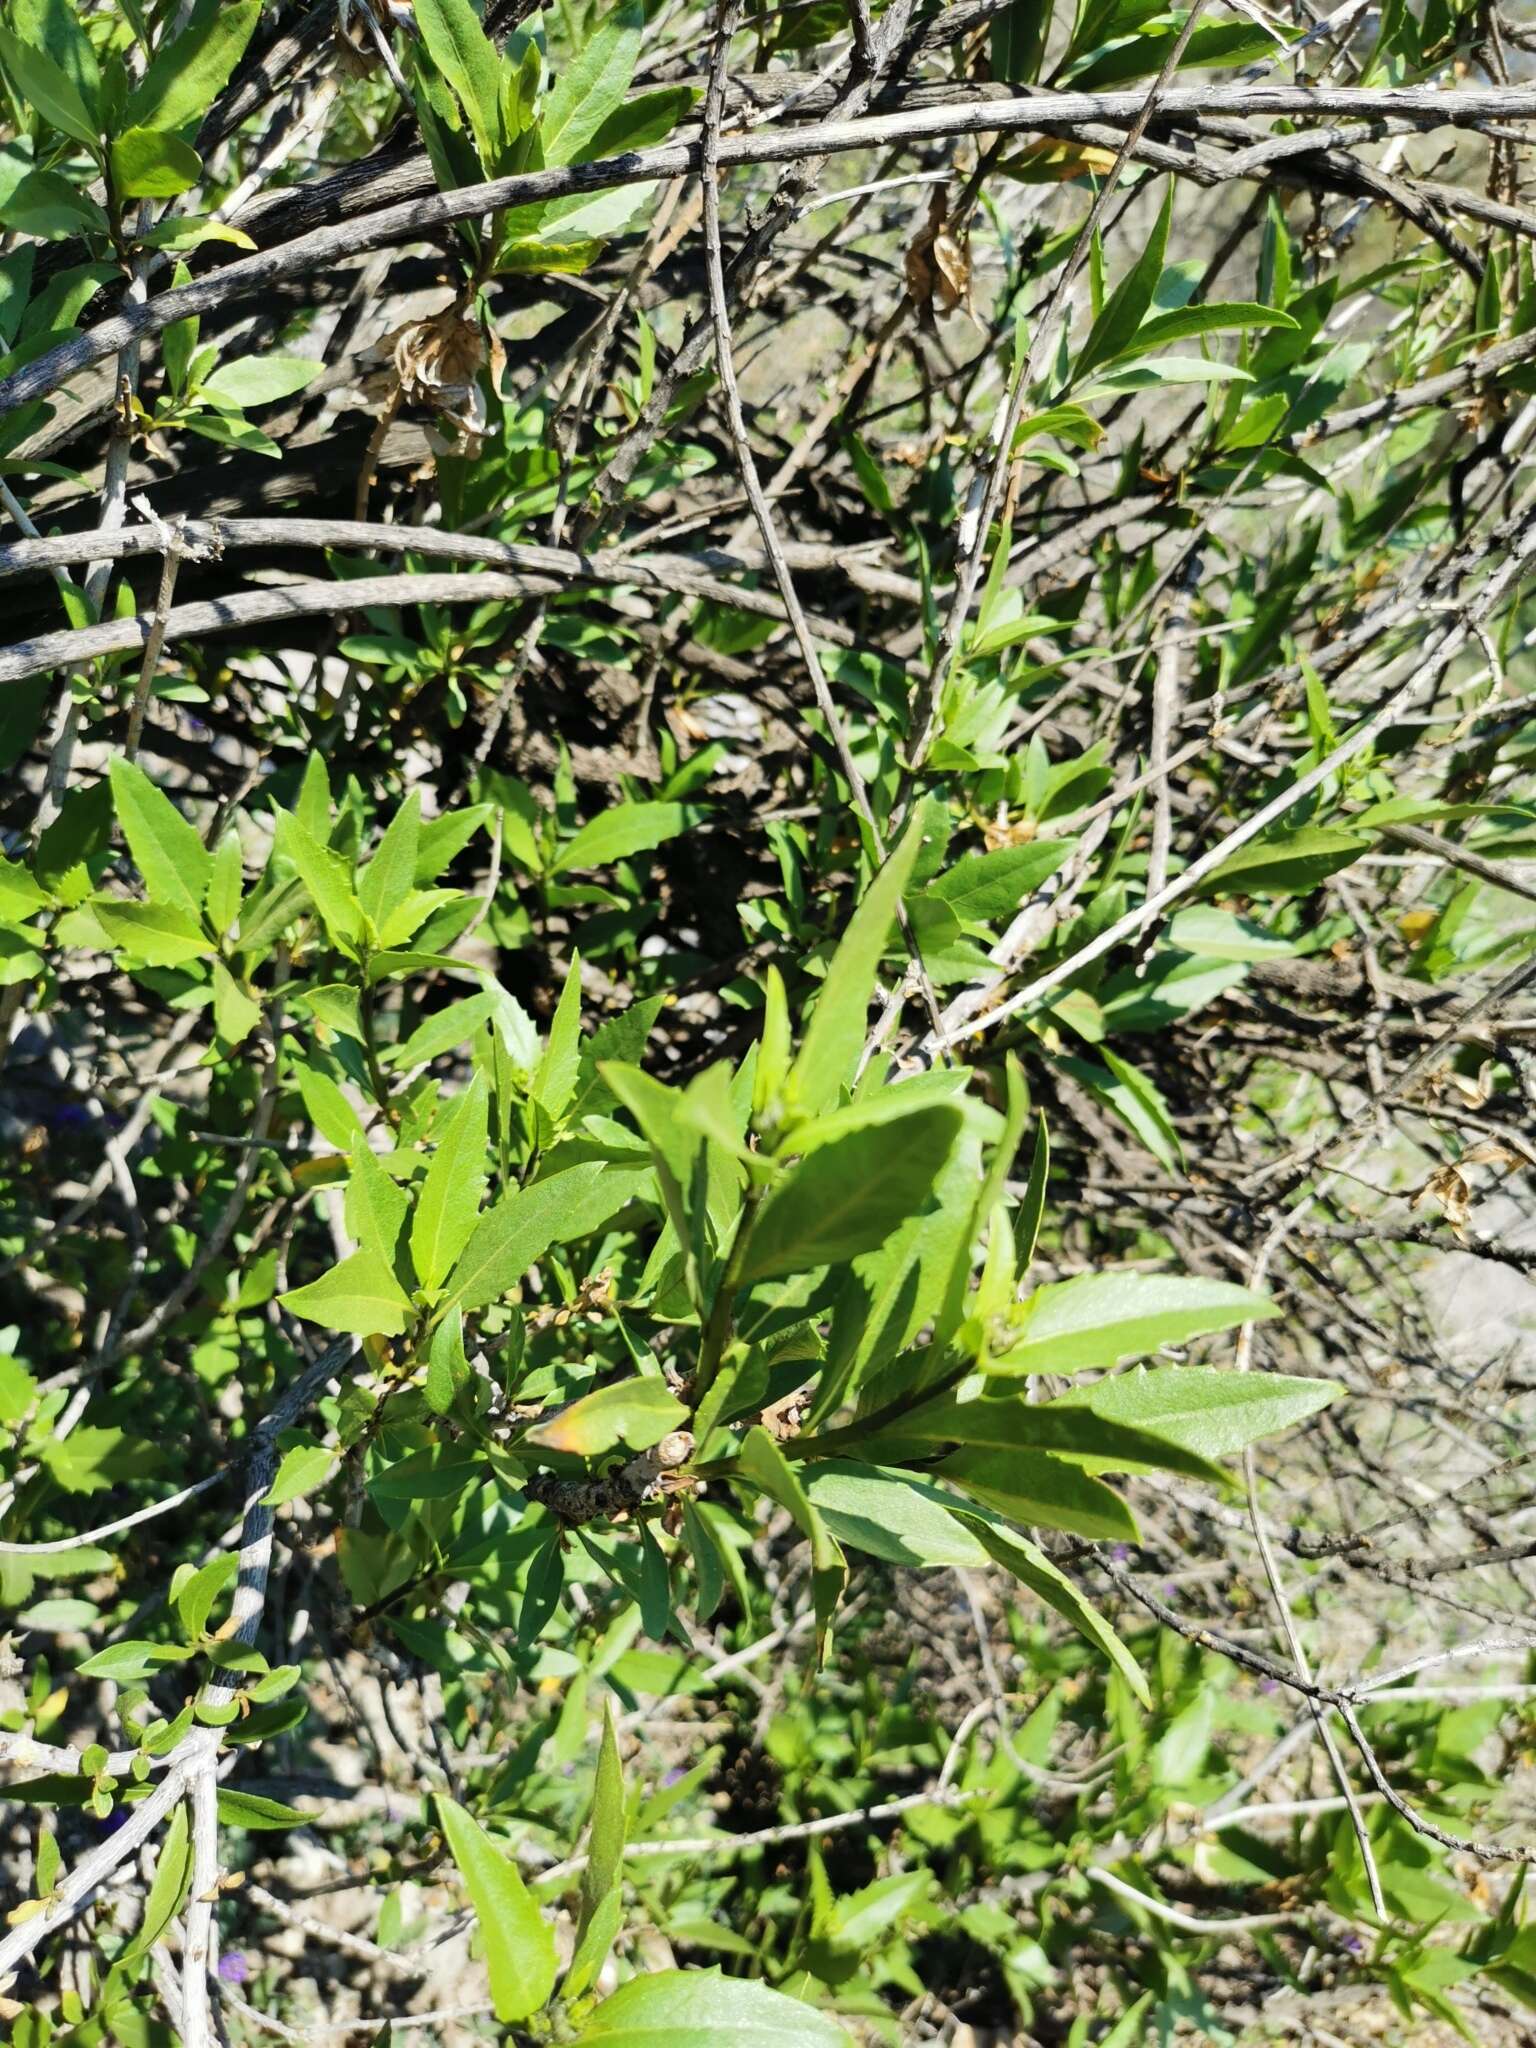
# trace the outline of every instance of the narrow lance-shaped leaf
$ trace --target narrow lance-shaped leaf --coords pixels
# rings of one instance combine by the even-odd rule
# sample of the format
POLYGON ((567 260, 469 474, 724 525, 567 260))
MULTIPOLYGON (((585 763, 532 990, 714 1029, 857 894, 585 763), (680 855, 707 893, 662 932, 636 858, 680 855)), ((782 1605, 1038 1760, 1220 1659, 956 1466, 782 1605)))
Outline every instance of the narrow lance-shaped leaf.
POLYGON ((486 1178, 488 1126, 488 1089, 483 1075, 477 1075, 447 1120, 418 1196, 411 1232, 411 1251, 417 1277, 429 1294, 435 1294, 451 1271, 477 1225, 486 1178))
POLYGON ((201 118, 228 81, 253 32, 261 10, 261 0, 236 0, 232 6, 221 0, 201 0, 181 33, 163 44, 128 100, 123 126, 173 131, 201 118))
POLYGON ((604 1727, 599 1752, 587 1846, 587 1863, 581 1877, 579 1913, 573 1959, 561 1989, 567 2001, 581 1996, 596 1980, 618 1931, 622 1899, 622 1868, 627 1829, 625 1787, 611 1703, 605 1700, 604 1727))
POLYGON ((458 97, 468 119, 482 166, 488 174, 493 174, 503 139, 500 109, 501 64, 496 51, 467 0, 417 0, 413 12, 415 23, 433 60, 458 97))
POLYGON ((198 832, 138 766, 119 756, 112 759, 109 770, 114 806, 127 844, 151 901, 176 907, 197 922, 214 868, 214 857, 207 851, 198 832))
POLYGON ((505 2025, 527 2018, 545 2006, 554 1985, 558 1965, 554 1937, 513 1863, 462 1806, 440 1794, 437 1805, 447 1843, 467 1889, 480 1926, 490 1980, 492 2002, 497 2019, 505 2025))
POLYGON ((923 826, 920 815, 914 819, 859 904, 831 961, 803 1042, 785 1083, 785 1101, 791 1112, 807 1119, 834 1105, 839 1088, 852 1081, 865 1036, 867 1015, 875 978, 901 898, 921 844, 923 826))
POLYGON ((1017 1334, 1005 1352, 989 1361, 989 1371, 1016 1374, 1040 1371, 1066 1372, 1109 1367, 1127 1359, 1278 1313, 1273 1301, 1232 1284, 1188 1275, 1156 1275, 1111 1269, 1079 1276, 1038 1289, 1017 1311, 1017 1334))
POLYGON ((641 6, 626 3, 601 21, 587 42, 563 70, 544 100, 539 127, 545 162, 552 166, 582 161, 589 143, 622 104, 640 52, 645 19, 641 6))
POLYGON ((1131 342, 1151 306, 1163 269, 1172 210, 1174 180, 1169 178, 1156 224, 1140 257, 1104 305, 1073 364, 1073 378, 1080 382, 1092 368, 1119 355, 1131 342))

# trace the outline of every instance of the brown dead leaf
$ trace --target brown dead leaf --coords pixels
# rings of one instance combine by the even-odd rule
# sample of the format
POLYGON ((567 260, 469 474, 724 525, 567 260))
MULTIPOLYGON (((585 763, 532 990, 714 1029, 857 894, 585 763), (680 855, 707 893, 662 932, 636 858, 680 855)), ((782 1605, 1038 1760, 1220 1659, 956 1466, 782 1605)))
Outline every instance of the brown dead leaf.
POLYGON ((1458 1237, 1464 1236, 1470 1217, 1471 1188, 1455 1164, 1436 1168, 1413 1197, 1410 1206, 1415 1211, 1435 1200, 1441 1204, 1445 1221, 1458 1237))
POLYGON ((907 289, 924 323, 932 323, 935 308, 945 312, 962 309, 974 320, 971 298, 971 267, 968 235, 956 232, 948 217, 945 189, 937 186, 933 194, 926 223, 907 248, 904 264, 907 289))
POLYGON ((498 380, 506 358, 501 341, 453 304, 437 314, 395 329, 377 344, 374 353, 390 365, 405 403, 429 409, 457 429, 456 451, 473 456, 478 451, 487 423, 486 405, 479 381, 480 369, 489 364, 493 380, 498 380))

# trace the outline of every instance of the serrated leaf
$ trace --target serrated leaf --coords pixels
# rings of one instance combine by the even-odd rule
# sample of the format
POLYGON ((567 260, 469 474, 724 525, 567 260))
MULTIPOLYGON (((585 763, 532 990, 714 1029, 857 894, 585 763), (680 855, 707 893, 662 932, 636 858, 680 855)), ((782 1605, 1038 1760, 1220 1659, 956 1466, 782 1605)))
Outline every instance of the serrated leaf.
POLYGON ((374 854, 362 872, 357 885, 358 902, 377 934, 382 932, 392 912, 403 902, 413 889, 419 837, 420 803, 418 794, 413 790, 399 807, 374 854))
POLYGON ((330 848, 319 843, 293 815, 285 814, 279 820, 276 839, 277 849, 291 860, 332 940, 356 942, 362 931, 362 913, 347 866, 330 848))
POLYGON ((965 857, 945 874, 924 885, 924 893, 945 901, 962 921, 988 923, 1013 916, 1025 898, 1061 867, 1077 844, 1075 840, 1066 838, 1040 840, 965 857))
POLYGON ((629 1169, 589 1160, 507 1195, 482 1215, 449 1280, 449 1300, 467 1311, 502 1298, 514 1289, 530 1266, 553 1244, 571 1242, 601 1227, 637 1196, 651 1179, 650 1170, 629 1169))
POLYGON ((545 97, 540 110, 539 133, 546 165, 564 165, 584 160, 588 145, 623 103, 640 52, 645 20, 643 9, 637 4, 624 4, 605 17, 560 74, 545 97))
POLYGON ((120 946, 130 957, 152 967, 185 967, 189 961, 208 958, 208 940, 194 919, 167 903, 121 903, 111 896, 98 896, 91 905, 91 913, 114 946, 120 946))
POLYGON ((471 1376, 471 1368, 464 1348, 462 1312, 456 1307, 441 1322, 432 1337, 423 1387, 424 1399, 435 1414, 449 1414, 460 1390, 471 1376))
POLYGON ((699 811, 679 802, 623 802, 588 822, 558 854, 549 871, 555 874, 603 867, 643 851, 650 851, 685 831, 698 819, 699 811))
POLYGON ((481 163, 487 175, 494 175, 503 132, 500 110, 501 62, 468 0, 418 0, 412 14, 418 30, 439 72, 453 88, 469 121, 481 163))
POLYGON ((170 905, 184 912, 196 927, 214 868, 214 858, 203 845, 200 835, 142 770, 119 755, 110 761, 109 772, 115 812, 150 901, 170 905))

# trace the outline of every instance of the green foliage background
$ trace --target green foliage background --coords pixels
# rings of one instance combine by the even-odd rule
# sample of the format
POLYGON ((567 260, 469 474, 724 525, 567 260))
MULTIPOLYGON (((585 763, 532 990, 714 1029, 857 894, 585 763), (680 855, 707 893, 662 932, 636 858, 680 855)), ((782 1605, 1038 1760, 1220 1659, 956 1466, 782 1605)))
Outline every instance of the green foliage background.
POLYGON ((1523 1354, 1456 1359, 1423 1294, 1425 1246, 1529 1271, 1532 754, 1524 565, 1536 539, 1523 446, 1536 327, 1513 26, 1488 9, 1395 6, 1327 41, 1249 7, 1205 21, 1141 4, 675 10, 288 9, 10 1, 0 28, 0 477, 15 625, 0 659, 0 1004, 9 1046, 0 1087, 0 1750, 11 1803, 0 1995, 18 2045, 245 2041, 409 2013, 445 2038, 684 2048, 866 2042, 1521 2038, 1536 1972, 1521 1883, 1531 1844, 1523 1354), (701 151, 731 153, 724 226, 694 199, 701 151))

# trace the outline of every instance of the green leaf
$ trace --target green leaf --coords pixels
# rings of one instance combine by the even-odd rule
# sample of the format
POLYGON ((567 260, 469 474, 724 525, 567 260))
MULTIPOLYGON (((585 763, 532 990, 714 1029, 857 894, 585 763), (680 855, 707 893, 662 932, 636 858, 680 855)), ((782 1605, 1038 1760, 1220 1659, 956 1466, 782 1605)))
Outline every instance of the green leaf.
POLYGON ((291 860, 331 938, 343 942, 357 942, 362 932, 362 914, 347 865, 328 847, 317 842, 293 814, 282 814, 279 818, 276 837, 277 850, 291 860))
MULTIPOLYGON (((686 1284, 695 1306, 707 1308, 704 1279, 712 1253, 710 1193, 719 1146, 711 1144, 701 1123, 687 1115, 688 1095, 658 1081, 639 1068, 608 1060, 598 1067, 601 1080, 634 1118, 647 1142, 664 1206, 684 1255, 686 1284)), ((693 1087, 706 1095, 712 1077, 707 1073, 696 1080, 693 1087)), ((727 1162, 733 1193, 740 1177, 734 1162, 727 1162)))
POLYGON ((551 1245, 574 1241, 601 1227, 638 1195, 651 1177, 649 1169, 629 1169, 589 1160, 507 1195, 482 1215, 450 1279, 450 1301, 468 1311, 501 1299, 515 1288, 529 1268, 551 1245))
POLYGON ((566 66, 546 96, 540 112, 539 132, 545 164, 553 166, 583 161, 588 146, 623 103, 640 52, 645 18, 642 6, 627 3, 613 10, 566 66))
POLYGON ((1047 1453, 1015 1448, 1000 1452, 967 1448, 952 1454, 937 1467, 938 1473, 978 1501, 1019 1523, 1065 1530, 1092 1539, 1136 1539, 1138 1532, 1134 1517, 1117 1494, 1074 1463, 1047 1453))
POLYGON ((627 1828, 626 1798, 611 1701, 605 1699, 604 1728, 599 1751, 587 1846, 587 1863, 581 1877, 580 1904, 572 1962, 562 1985, 562 1998, 568 2002, 583 1995, 596 1980, 617 1932, 622 1898, 622 1867, 627 1828))
POLYGON ((9 27, 0 25, 0 59, 23 107, 35 110, 53 129, 95 150, 100 142, 99 126, 76 84, 52 57, 19 38, 9 27))
POLYGON ((107 216, 93 200, 59 173, 47 170, 34 170, 17 184, 0 205, 0 224, 46 241, 87 232, 105 234, 111 229, 107 216))
POLYGON ((223 1825, 254 1832, 286 1830, 294 1827, 315 1825, 316 1817, 272 1798, 221 1785, 217 1795, 217 1817, 223 1825))
POLYGON ((911 1216, 921 1213, 961 1131, 962 1117, 958 1107, 936 1102, 911 1111, 896 1123, 875 1124, 820 1146, 783 1175, 755 1217, 739 1274, 743 1285, 850 1260, 879 1246, 911 1216))
POLYGON ((497 2019, 506 2025, 527 2018, 545 2006, 555 1983, 557 1959, 553 1932, 545 1922, 511 1859, 493 1842, 464 1808, 442 1794, 437 1801, 443 1831, 479 1922, 490 1979, 492 2001, 497 2019))
POLYGON ((1027 897, 1060 868, 1076 845, 1075 839, 1063 838, 1036 841, 965 857, 945 874, 924 885, 924 893, 946 902, 960 919, 968 922, 987 923, 1013 916, 1027 897))
POLYGON ((1172 211, 1174 179, 1168 179, 1163 204, 1145 250, 1101 310, 1072 366, 1073 382, 1081 382, 1093 368, 1119 356, 1132 341, 1152 305, 1163 268, 1172 211))
POLYGON ((138 1928, 113 1965, 122 1969, 150 1951, 180 1910, 191 1880, 188 1812, 184 1801, 177 1805, 160 1846, 153 1877, 138 1928))
POLYGON ((324 367, 322 360, 278 355, 243 357, 221 365, 197 387, 200 394, 218 403, 239 409, 269 404, 302 390, 320 374, 324 367))
POLYGON ((436 67, 452 87, 468 119, 482 167, 493 176, 504 136, 500 110, 501 63, 468 0, 417 0, 412 16, 436 67))
POLYGON ((406 1070, 425 1064, 465 1043, 489 1020, 498 1006, 499 992, 487 991, 478 995, 457 1000, 434 1012, 407 1038, 381 1055, 381 1065, 406 1070))
POLYGON ((1040 1112, 1037 1117, 1036 1138, 1028 1179, 1013 1220, 1019 1277, 1025 1275, 1033 1258, 1042 1219, 1050 1166, 1049 1136, 1044 1113, 1040 1112))
POLYGON ((113 138, 109 158, 113 182, 119 195, 127 197, 172 197, 190 189, 202 179, 203 165, 196 151, 176 136, 136 126, 113 138))
POLYGON ((642 851, 648 851, 681 834, 698 821, 698 809, 676 802, 625 802, 614 807, 588 822, 557 856, 549 871, 555 874, 603 867, 642 851))
POLYGON ((78 1668, 80 1675, 112 1680, 121 1685, 136 1685, 159 1669, 186 1661, 194 1652, 181 1645, 158 1644, 135 1640, 129 1640, 110 1645, 83 1661, 78 1668))
POLYGON ((1140 1368, 1086 1386, 1068 1389, 1048 1405, 1050 1410, 1085 1409, 1100 1419, 1139 1429, 1209 1460, 1239 1451, 1258 1439, 1287 1429, 1332 1402, 1343 1389, 1333 1382, 1254 1371, 1238 1372, 1211 1367, 1171 1366, 1140 1368))
POLYGON ((573 2048, 854 2048, 850 2036, 834 2019, 753 1979, 710 1972, 670 1971, 635 1977, 599 2005, 574 2040, 573 2048))
POLYGON ((868 1009, 876 973, 923 837, 923 818, 916 816, 857 907, 830 964, 801 1047, 785 1083, 785 1103, 793 1114, 810 1119, 834 1105, 841 1086, 851 1084, 865 1038, 868 1009))
POLYGON ((1038 76, 1052 14, 1051 0, 1013 0, 992 18, 990 26, 991 75, 995 80, 1024 84, 1033 84, 1038 76))
MULTIPOLYGON (((399 1242, 409 1205, 409 1197, 386 1170, 360 1130, 349 1142, 351 1169, 345 1193, 344 1216, 347 1229, 361 1248, 378 1253, 392 1268, 396 1266, 399 1242)), ((305 1091, 306 1108, 320 1076, 307 1076, 311 1086, 305 1091)), ((337 1092, 347 1114, 351 1111, 337 1092)))
POLYGON ((201 118, 228 81, 251 36, 261 11, 261 0, 237 0, 231 5, 222 0, 200 0, 181 34, 163 44, 128 100, 123 126, 176 131, 201 118))
POLYGON ((152 902, 178 907, 197 925, 215 859, 206 849, 199 834, 140 768, 117 755, 108 766, 114 805, 126 842, 152 902))
POLYGON ((417 1277, 429 1294, 435 1294, 450 1273, 476 1227, 487 1175, 488 1091, 483 1075, 477 1074, 443 1128, 417 1200, 411 1233, 411 1253, 417 1277))
POLYGON ((952 1335, 962 1319, 976 1225, 977 1190, 983 1179, 981 1138, 967 1127, 950 1154, 923 1212, 910 1216, 882 1247, 855 1260, 836 1297, 827 1364, 813 1404, 811 1419, 818 1427, 848 1397, 856 1393, 862 1410, 883 1405, 893 1391, 909 1391, 900 1356, 925 1325, 932 1324, 939 1345, 952 1335), (897 1389, 889 1388, 881 1368, 901 1375, 897 1389))
POLYGON ((214 959, 211 964, 210 976, 214 999, 215 1028, 219 1038, 230 1050, 240 1046, 260 1022, 262 1013, 259 1005, 239 983, 220 960, 214 959))
POLYGON ((637 93, 622 102, 592 136, 586 150, 590 160, 599 160, 655 145, 665 140, 699 96, 695 87, 673 86, 637 93))
POLYGON ((744 1438, 734 1468, 741 1478, 784 1508, 811 1544, 813 1601, 817 1628, 817 1661, 824 1662, 829 1644, 832 1619, 847 1575, 843 1553, 782 1450, 760 1425, 753 1425, 744 1438))
POLYGON ((409 1326, 415 1311, 384 1255, 375 1249, 359 1250, 316 1281, 278 1297, 292 1313, 329 1329, 359 1335, 401 1335, 409 1326))
POLYGON ((1100 1651, 1123 1676, 1137 1699, 1150 1710, 1152 1703, 1149 1687, 1139 1664, 1110 1626, 1070 1579, 1029 1539, 986 1523, 976 1525, 979 1538, 995 1561, 1015 1576, 1100 1651))
POLYGON ((419 837, 420 799, 414 790, 398 808, 377 849, 360 876, 357 887, 358 901, 376 933, 381 932, 390 916, 413 889, 419 837))
MULTIPOLYGON (((1203 1454, 1152 1428, 1098 1415, 1087 1401, 1076 1403, 1069 1394, 1046 1403, 1023 1400, 1015 1383, 972 1376, 958 1392, 945 1392, 917 1404, 873 1438, 866 1437, 859 1447, 871 1457, 902 1461, 930 1456, 939 1445, 970 1446, 1001 1451, 1013 1448, 1051 1452, 1096 1471, 1172 1470, 1221 1486, 1227 1476, 1203 1454)), ((814 1438, 804 1446, 813 1451, 814 1438)))
POLYGON ((210 950, 209 941, 197 922, 185 912, 161 903, 138 903, 100 897, 92 900, 91 912, 111 942, 131 957, 152 966, 175 967, 206 958, 210 950))
POLYGON ((1215 333, 1264 328, 1294 328, 1298 325, 1292 317, 1271 307, 1245 302, 1207 302, 1168 311, 1145 320, 1135 333, 1131 344, 1114 358, 1115 364, 1147 355, 1174 342, 1215 333))
POLYGON ((905 1567, 975 1567, 987 1563, 988 1553, 968 1525, 953 1514, 951 1501, 937 1486, 902 1472, 873 1465, 828 1461, 818 1464, 804 1476, 805 1491, 835 1538, 843 1544, 905 1567))
POLYGON ((1075 1059, 1061 1059, 1060 1066, 1121 1118, 1152 1155, 1171 1172, 1177 1171, 1182 1161, 1182 1151, 1164 1099, 1150 1078, 1104 1046, 1101 1050, 1102 1065, 1075 1059))
POLYGON ((621 1443, 636 1451, 648 1449, 688 1421, 688 1411, 659 1379, 647 1376, 628 1379, 579 1397, 526 1430, 521 1441, 545 1449, 589 1458, 601 1455, 621 1443))
POLYGON ((1157 1275, 1110 1269, 1038 1288, 1015 1313, 1017 1334, 1005 1353, 990 1360, 988 1371, 1012 1374, 1039 1372, 1071 1373, 1090 1368, 1108 1368, 1126 1359, 1279 1313, 1274 1302, 1230 1283, 1186 1275, 1157 1275))
POLYGON ((239 1553, 230 1550, 215 1558, 208 1564, 191 1571, 185 1579, 180 1579, 180 1567, 176 1576, 172 1599, 186 1639, 194 1645, 204 1632, 214 1605, 220 1596, 233 1583, 239 1572, 239 1553))
POLYGON ((1263 836, 1237 851, 1200 885, 1205 894, 1282 895, 1310 893, 1324 880, 1352 863, 1373 844, 1370 838, 1334 827, 1306 826, 1290 832, 1263 836))
POLYGON ((74 85, 80 98, 101 125, 101 70, 80 10, 68 0, 13 0, 7 11, 10 24, 21 40, 51 57, 74 85))
POLYGON ((324 1483, 336 1461, 336 1454, 322 1445, 300 1445, 285 1452, 264 1501, 265 1506, 279 1507, 308 1494, 324 1483))
POLYGON ((580 1065, 581 960, 579 952, 574 950, 551 1025, 547 1043, 529 1089, 533 1099, 545 1109, 552 1123, 558 1123, 575 1095, 580 1065))
POLYGON ((471 1369, 464 1346, 462 1312, 456 1307, 444 1319, 432 1336, 423 1388, 424 1399, 435 1414, 444 1415, 449 1413, 459 1392, 471 1377, 471 1369))

